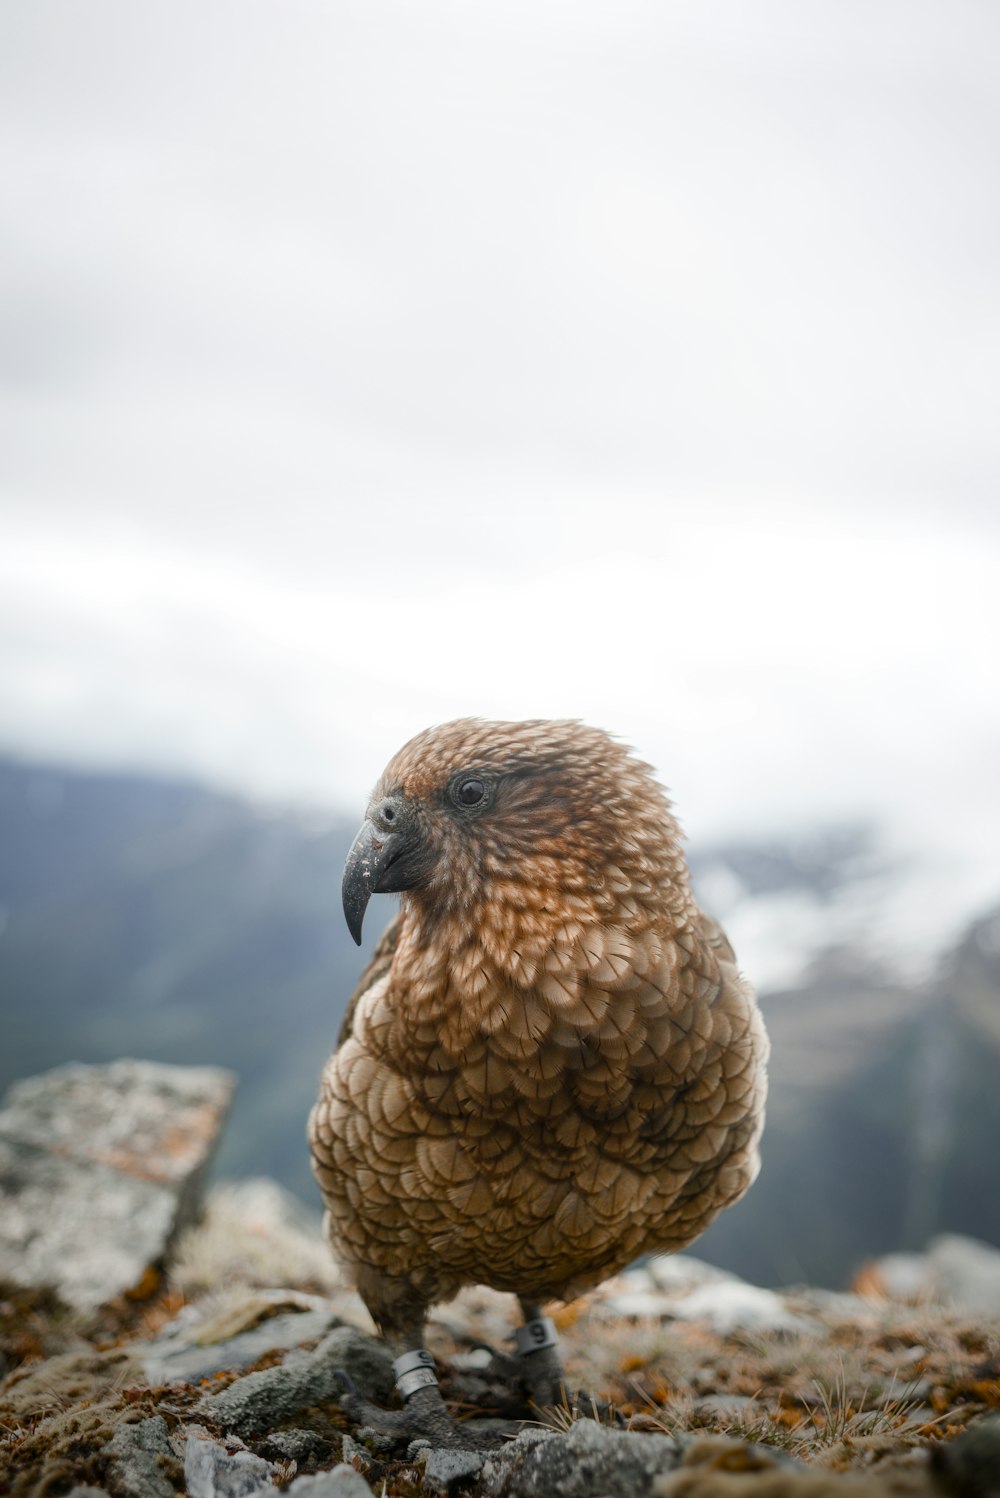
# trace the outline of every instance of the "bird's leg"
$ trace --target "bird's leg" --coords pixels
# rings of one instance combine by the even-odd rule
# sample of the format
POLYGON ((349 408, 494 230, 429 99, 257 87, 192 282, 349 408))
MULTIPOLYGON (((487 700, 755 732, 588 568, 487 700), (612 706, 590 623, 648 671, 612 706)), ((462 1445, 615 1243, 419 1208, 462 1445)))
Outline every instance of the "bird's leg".
POLYGON ((395 1355, 392 1366, 397 1390, 403 1402, 402 1410, 386 1410, 366 1399, 353 1387, 341 1399, 341 1407, 351 1419, 385 1434, 429 1439, 436 1446, 460 1445, 456 1427, 444 1404, 435 1370, 433 1355, 423 1347, 422 1321, 420 1327, 403 1332, 384 1331, 385 1339, 395 1355))
POLYGON ((540 1305, 518 1297, 525 1322, 515 1332, 516 1351, 513 1355, 499 1351, 488 1343, 477 1340, 472 1344, 490 1353, 490 1361, 484 1371, 486 1376, 498 1379, 513 1387, 522 1389, 535 1404, 541 1406, 559 1403, 563 1387, 563 1372, 557 1351, 558 1340, 552 1320, 542 1315, 540 1305))
POLYGON ((423 1349, 416 1349, 411 1353, 396 1359, 393 1364, 397 1389, 404 1401, 402 1410, 387 1410, 366 1399, 353 1386, 340 1398, 341 1407, 351 1420, 387 1435, 412 1439, 425 1438, 436 1446, 452 1446, 460 1444, 456 1427, 446 1409, 434 1370, 432 1356, 423 1349), (420 1357, 420 1362, 405 1362, 408 1357, 420 1357))
POLYGON ((518 1297, 525 1323, 515 1333, 519 1376, 533 1402, 540 1407, 558 1404, 564 1392, 564 1373, 558 1353, 558 1340, 554 1324, 550 1318, 543 1316, 540 1305, 518 1297))

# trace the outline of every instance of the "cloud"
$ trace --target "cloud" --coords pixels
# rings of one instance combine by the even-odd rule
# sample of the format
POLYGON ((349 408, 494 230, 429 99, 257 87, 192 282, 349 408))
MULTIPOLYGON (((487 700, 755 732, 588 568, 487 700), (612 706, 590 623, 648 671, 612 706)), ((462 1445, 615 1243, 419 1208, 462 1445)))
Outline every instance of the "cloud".
POLYGON ((1000 18, 972 0, 814 6, 711 4, 535 5, 236 3, 72 6, 61 0, 13 0, 0 17, 0 176, 3 182, 0 432, 5 543, 0 559, 0 733, 26 752, 185 769, 269 795, 359 802, 389 752, 424 723, 457 715, 579 714, 617 729, 660 767, 696 836, 849 816, 875 816, 895 842, 952 871, 963 902, 998 880, 991 859, 1000 727, 991 691, 997 566, 998 214, 992 176, 1000 109, 991 69, 1000 18))

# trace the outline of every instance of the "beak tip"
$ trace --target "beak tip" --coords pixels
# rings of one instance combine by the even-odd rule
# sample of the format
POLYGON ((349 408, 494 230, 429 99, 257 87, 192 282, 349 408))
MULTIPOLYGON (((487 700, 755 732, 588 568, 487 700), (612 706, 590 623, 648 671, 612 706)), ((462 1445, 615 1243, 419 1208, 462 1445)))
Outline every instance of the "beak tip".
POLYGON ((359 833, 350 850, 345 865, 342 887, 342 901, 344 917, 349 931, 356 945, 361 946, 364 917, 371 894, 370 841, 370 824, 366 823, 359 833))
POLYGON ((362 932, 365 909, 367 902, 366 898, 362 903, 354 899, 349 899, 345 893, 343 906, 345 921, 351 936, 356 945, 360 946, 362 941, 362 932))

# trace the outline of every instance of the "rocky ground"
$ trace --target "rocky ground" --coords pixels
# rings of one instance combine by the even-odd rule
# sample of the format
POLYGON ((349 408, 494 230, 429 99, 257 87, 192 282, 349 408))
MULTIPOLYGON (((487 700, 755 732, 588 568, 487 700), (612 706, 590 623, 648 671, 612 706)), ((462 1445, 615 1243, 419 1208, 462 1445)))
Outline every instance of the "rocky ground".
MULTIPOLYGON (((193 1223, 190 1182, 205 1168, 205 1115, 187 1089, 192 1137, 174 1139, 169 1183, 179 1211, 155 1264, 121 1264, 117 1290, 71 1270, 72 1235, 58 1222, 65 1273, 58 1292, 15 1272, 0 1288, 0 1494, 128 1498, 245 1498, 274 1491, 333 1498, 445 1493, 493 1498, 786 1498, 875 1498, 879 1495, 1000 1495, 1000 1252, 962 1239, 940 1240, 926 1256, 897 1256, 866 1267, 851 1295, 804 1289, 775 1294, 684 1256, 649 1261, 554 1314, 563 1344, 570 1391, 558 1409, 527 1409, 485 1376, 480 1340, 503 1347, 514 1328, 510 1298, 474 1289, 435 1315, 429 1334, 452 1410, 469 1432, 468 1449, 444 1451, 351 1426, 340 1408, 337 1369, 348 1371, 363 1392, 391 1403, 389 1361, 358 1298, 340 1283, 313 1219, 270 1181, 218 1187, 193 1223)), ((26 1126, 24 1095, 0 1115, 0 1139, 8 1153, 3 1175, 5 1264, 49 1263, 40 1247, 44 1231, 30 1222, 32 1169, 51 1179, 47 1154, 64 1154, 73 1135, 63 1114, 55 1141, 36 1122, 26 1126)), ((119 1224, 127 1181, 148 1187, 149 1166, 96 1146, 94 1098, 87 1101, 95 1181, 112 1169, 119 1224)), ((95 1187, 81 1253, 98 1257, 101 1215, 95 1187)), ((132 1081, 170 1099, 170 1078, 141 1071, 132 1081)), ((116 1073, 110 1117, 121 1112, 123 1074, 116 1073)), ((51 1090, 35 1088, 46 1116, 54 1116, 51 1090)), ((41 1194, 49 1218, 60 1215, 50 1192, 41 1194)), ((220 1078, 205 1075, 201 1082, 217 1098, 220 1078)), ((163 1142, 146 1120, 151 1148, 163 1142)))

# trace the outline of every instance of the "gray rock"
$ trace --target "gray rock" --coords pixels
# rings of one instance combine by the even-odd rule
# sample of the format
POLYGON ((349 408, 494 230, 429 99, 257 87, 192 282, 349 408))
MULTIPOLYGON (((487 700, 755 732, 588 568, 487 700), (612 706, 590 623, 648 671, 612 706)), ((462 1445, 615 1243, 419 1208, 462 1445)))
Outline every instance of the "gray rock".
POLYGON ((328 1471, 296 1478, 286 1492, 296 1498, 372 1498, 372 1490, 362 1476, 350 1465, 342 1463, 328 1471))
POLYGON ((777 1293, 751 1284, 693 1258, 660 1255, 617 1277, 601 1297, 599 1311, 630 1318, 704 1320, 723 1336, 736 1328, 787 1334, 821 1330, 818 1323, 791 1310, 777 1293))
POLYGON ((0 1275, 23 1285, 52 1285, 68 1304, 89 1311, 138 1283, 147 1268, 165 1255, 177 1231, 195 1216, 211 1157, 236 1082, 231 1074, 216 1068, 191 1068, 123 1060, 100 1067, 73 1063, 12 1085, 0 1115, 0 1275))
POLYGON ((100 1489, 89 1485, 76 1485, 67 1493, 66 1498, 110 1498, 104 1489, 100 1489))
POLYGON ((941 1490, 957 1498, 1000 1498, 1000 1417, 990 1416, 974 1424, 952 1442, 935 1445, 930 1452, 930 1466, 941 1490))
POLYGON ((342 1438, 342 1456, 346 1464, 352 1463, 356 1458, 360 1458, 363 1462, 367 1462, 371 1455, 362 1444, 357 1441, 349 1434, 344 1434, 342 1438))
POLYGON ((619 1318, 648 1319, 664 1319, 673 1316, 676 1302, 675 1297, 655 1289, 636 1287, 607 1294, 602 1300, 601 1309, 619 1318))
POLYGON ((620 1431, 583 1420, 575 1423, 565 1436, 539 1431, 526 1431, 501 1451, 485 1456, 481 1476, 483 1491, 490 1498, 550 1498, 558 1492, 560 1498, 642 1498, 651 1493, 656 1478, 676 1468, 680 1458, 680 1446, 673 1438, 620 1431))
POLYGON ((874 1266, 878 1287, 884 1295, 891 1299, 905 1301, 922 1301, 931 1295, 930 1272, 926 1255, 906 1252, 895 1252, 883 1256, 877 1260, 874 1266))
POLYGON ((956 1234, 939 1236, 931 1242, 927 1256, 934 1293, 944 1303, 954 1305, 964 1310, 992 1316, 1000 1313, 1000 1250, 982 1241, 956 1234))
POLYGON ((293 1460, 299 1463, 310 1461, 318 1463, 327 1457, 331 1448, 331 1442, 325 1437, 310 1429, 292 1427, 273 1432, 268 1438, 268 1448, 286 1460, 293 1460))
POLYGON ((432 1448, 422 1454, 424 1461, 424 1487, 434 1492, 449 1493, 456 1487, 469 1484, 481 1472, 485 1459, 485 1452, 452 1448, 432 1448))
POLYGON ((125 1498, 174 1498, 175 1487, 166 1471, 175 1466, 175 1453, 168 1436, 166 1423, 161 1416, 152 1416, 138 1422, 119 1426, 105 1450, 115 1459, 115 1490, 125 1498))
MULTIPOLYGON (((354 1454, 359 1454, 367 1461, 372 1455, 387 1456, 394 1452, 397 1442, 397 1437, 387 1432, 377 1430, 369 1425, 362 1425, 357 1427, 354 1433, 357 1440, 353 1445, 355 1449, 349 1453, 344 1447, 345 1460, 352 1459, 354 1454)), ((350 1436, 342 1438, 350 1441, 350 1436)))
POLYGON ((670 1255, 660 1254, 651 1256, 642 1266, 654 1286, 661 1290, 676 1293, 701 1285, 737 1281, 738 1277, 692 1256, 681 1254, 670 1255))
POLYGON ((321 1355, 349 1374, 364 1397, 381 1401, 390 1395, 394 1388, 391 1353, 383 1342, 345 1326, 336 1329, 327 1336, 312 1356, 319 1360, 321 1355))
POLYGON ((282 1365, 248 1375, 233 1382, 227 1389, 202 1401, 205 1412, 227 1429, 243 1433, 254 1431, 264 1433, 290 1419, 303 1407, 338 1399, 342 1391, 337 1370, 347 1371, 363 1395, 375 1399, 386 1399, 393 1387, 391 1356, 383 1344, 348 1327, 340 1327, 329 1333, 312 1353, 293 1352, 282 1365))
POLYGON ((204 1435, 189 1431, 185 1449, 184 1466, 185 1481, 189 1498, 249 1498, 274 1492, 272 1478, 277 1468, 247 1450, 228 1452, 223 1446, 204 1435))
POLYGON ((181 1325, 175 1325, 154 1342, 131 1350, 142 1354, 145 1378, 154 1386, 175 1381, 194 1382, 220 1371, 246 1368, 269 1352, 289 1349, 324 1335, 339 1320, 329 1307, 269 1317, 253 1328, 217 1342, 194 1341, 194 1336, 199 1335, 197 1318, 191 1318, 181 1325))
POLYGON ((737 1280, 703 1284, 686 1296, 671 1300, 670 1316, 685 1320, 705 1320, 719 1335, 726 1335, 736 1329, 791 1335, 821 1332, 822 1324, 808 1317, 794 1313, 787 1308, 781 1296, 772 1291, 737 1280))

